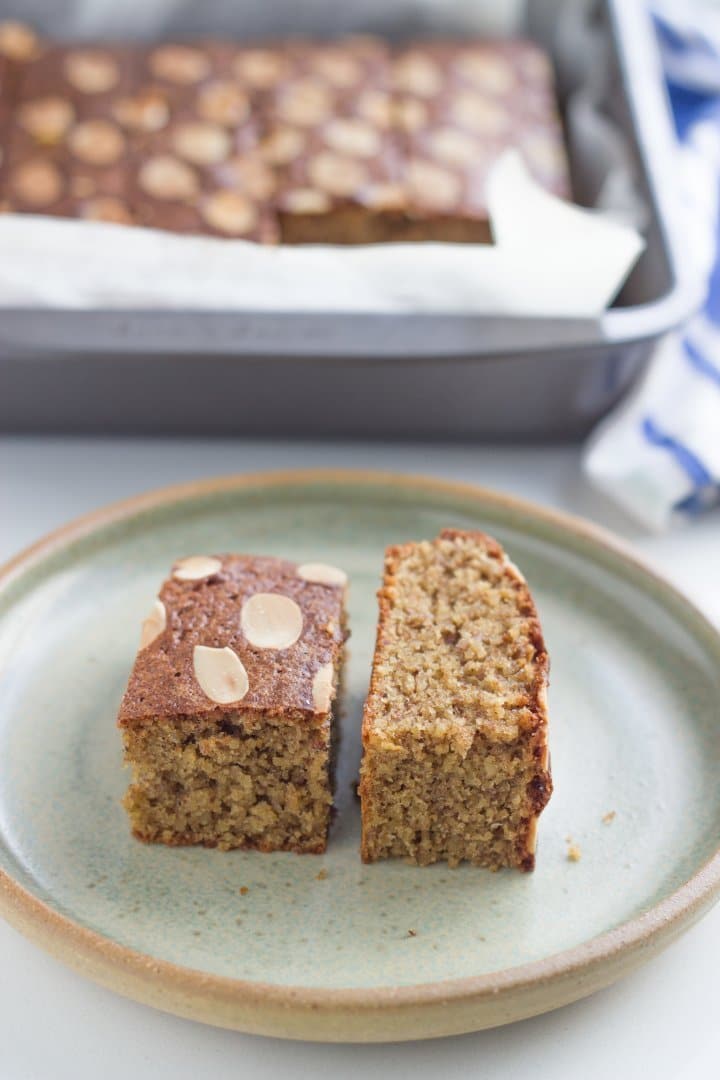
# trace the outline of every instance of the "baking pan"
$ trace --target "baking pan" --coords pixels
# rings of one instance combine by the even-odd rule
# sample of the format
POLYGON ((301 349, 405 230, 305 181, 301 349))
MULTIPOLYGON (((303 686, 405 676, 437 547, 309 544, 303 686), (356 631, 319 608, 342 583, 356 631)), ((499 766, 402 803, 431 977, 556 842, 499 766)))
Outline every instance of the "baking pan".
MULTIPOLYGON (((490 27, 495 32, 513 29, 534 38, 554 52, 568 131, 574 182, 578 201, 592 203, 611 163, 578 152, 571 127, 574 106, 592 90, 595 108, 615 127, 631 165, 635 195, 644 208, 646 249, 614 305, 598 321, 437 315, 361 315, 187 311, 72 311, 20 308, 0 309, 0 427, 6 430, 59 430, 463 438, 572 439, 581 437, 628 389, 642 371, 658 339, 692 313, 702 300, 702 284, 683 263, 676 212, 678 174, 671 123, 651 21, 640 5, 611 0, 581 6, 557 0, 533 0, 518 23, 490 27), (602 86, 584 86, 587 58, 577 47, 578 39, 603 58, 602 86), (573 29, 572 48, 562 39, 573 29)), ((228 32, 243 39, 292 32, 335 34, 355 30, 379 32, 394 37, 484 32, 492 5, 413 2, 342 4, 324 0, 303 3, 176 4, 164 9, 130 0, 122 6, 122 20, 111 3, 0 2, 0 16, 25 18, 53 37, 99 38, 228 32)))

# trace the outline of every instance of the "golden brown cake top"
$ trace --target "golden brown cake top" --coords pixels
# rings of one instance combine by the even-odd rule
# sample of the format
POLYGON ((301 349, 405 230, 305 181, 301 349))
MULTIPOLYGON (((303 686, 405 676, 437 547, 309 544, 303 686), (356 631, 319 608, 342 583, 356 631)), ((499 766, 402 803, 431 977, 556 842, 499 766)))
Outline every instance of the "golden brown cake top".
POLYGON ((38 42, 31 31, 16 24, 0 24, 0 149, 7 178, 0 193, 4 209, 107 221, 262 242, 293 241, 293 221, 336 222, 336 231, 312 235, 312 240, 366 242, 414 237, 421 239, 478 239, 471 226, 488 220, 486 181, 492 165, 507 148, 518 148, 538 182, 557 195, 570 194, 569 174, 549 59, 534 43, 522 41, 417 41, 396 47, 375 37, 348 37, 331 42, 291 39, 256 44, 202 39, 145 46, 104 44, 55 45, 38 42), (423 223, 460 223, 436 234, 423 234, 423 223))
POLYGON ((365 710, 364 733, 387 738, 390 743, 408 733, 425 732, 434 738, 446 738, 455 749, 466 752, 478 731, 492 741, 509 742, 544 725, 546 717, 546 690, 548 662, 536 609, 525 580, 496 541, 482 533, 447 529, 435 540, 390 547, 386 554, 384 583, 379 593, 380 615, 371 687, 365 710))
POLYGON ((138 53, 135 93, 121 105, 121 120, 134 131, 133 154, 128 166, 128 196, 134 218, 142 225, 178 232, 202 233, 272 244, 279 240, 273 204, 276 181, 272 169, 259 154, 261 127, 260 105, 264 82, 274 71, 274 57, 262 49, 244 48, 233 43, 207 40, 178 43, 161 43, 138 53))
POLYGON ((393 126, 391 84, 391 52, 388 45, 375 37, 350 37, 334 42, 289 41, 284 50, 286 69, 266 102, 264 152, 278 170, 278 205, 281 212, 320 215, 349 202, 376 210, 404 208, 404 195, 399 168, 397 133, 393 126))
POLYGON ((569 172, 550 61, 540 48, 530 41, 511 41, 415 42, 398 51, 393 60, 393 110, 399 133, 407 202, 419 213, 449 213, 482 216, 487 214, 486 181, 492 165, 508 148, 518 149, 538 183, 563 198, 570 195, 569 172))
POLYGON ((326 718, 337 682, 335 670, 345 638, 344 619, 345 573, 324 563, 297 564, 276 558, 225 554, 218 556, 195 555, 178 561, 143 626, 139 650, 120 709, 118 723, 123 727, 168 717, 216 714, 228 710, 285 716, 290 720, 326 718))

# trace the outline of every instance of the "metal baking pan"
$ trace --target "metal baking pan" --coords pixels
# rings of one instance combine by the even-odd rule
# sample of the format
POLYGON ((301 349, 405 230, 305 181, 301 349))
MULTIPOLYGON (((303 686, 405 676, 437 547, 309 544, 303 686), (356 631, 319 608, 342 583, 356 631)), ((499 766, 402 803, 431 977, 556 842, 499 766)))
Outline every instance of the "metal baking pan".
MULTIPOLYGON (((433 316, 266 313, 0 309, 0 428, 5 430, 128 431, 145 432, 516 439, 578 439, 618 401, 640 375, 658 339, 692 313, 702 298, 702 285, 683 264, 675 208, 677 175, 672 129, 652 26, 641 6, 617 0, 586 4, 582 16, 588 42, 603 50, 608 71, 600 107, 618 129, 632 159, 635 187, 646 209, 646 249, 614 305, 598 320, 433 316)), ((213 0, 201 5, 151 5, 129 0, 120 9, 108 2, 0 1, 0 16, 28 19, 50 36, 88 38, 220 33, 246 38, 293 32, 334 35, 353 30, 379 32, 395 37, 483 32, 497 5, 430 3, 426 0, 364 0, 363 5, 322 0, 270 5, 255 0, 229 5, 213 0)), ((577 21, 580 7, 560 0, 532 0, 514 28, 557 53, 566 19, 577 21)), ((570 146, 576 192, 582 202, 601 179, 573 150, 570 146)), ((581 55, 558 69, 561 98, 566 106, 577 88, 585 60, 581 55)))

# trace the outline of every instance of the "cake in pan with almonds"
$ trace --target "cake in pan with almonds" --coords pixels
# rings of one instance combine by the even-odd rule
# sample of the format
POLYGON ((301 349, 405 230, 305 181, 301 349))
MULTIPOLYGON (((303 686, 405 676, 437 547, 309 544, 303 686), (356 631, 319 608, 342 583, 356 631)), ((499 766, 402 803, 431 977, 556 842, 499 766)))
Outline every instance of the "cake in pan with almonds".
POLYGON ((559 196, 570 196, 569 177, 550 61, 536 45, 525 41, 414 42, 393 48, 379 38, 360 36, 329 42, 292 39, 263 45, 206 40, 140 45, 67 45, 39 42, 27 27, 0 23, 0 206, 6 211, 136 224, 181 233, 242 238, 263 243, 360 243, 421 240, 485 242, 491 240, 485 192, 488 169, 504 150, 517 147, 538 182, 559 196))

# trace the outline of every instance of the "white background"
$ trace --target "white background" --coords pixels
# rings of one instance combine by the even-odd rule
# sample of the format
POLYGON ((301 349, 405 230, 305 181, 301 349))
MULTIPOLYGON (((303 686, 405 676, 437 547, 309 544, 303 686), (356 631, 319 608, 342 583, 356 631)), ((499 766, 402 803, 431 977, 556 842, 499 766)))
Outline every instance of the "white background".
MULTIPOLYGON (((285 1042, 216 1030, 145 1008, 89 983, 41 952, 5 924, 0 922, 0 1080, 146 1080, 169 1080, 340 1076, 481 1077, 485 1080, 562 1080, 715 1079, 720 1076, 720 911, 719 907, 663 955, 615 987, 552 1014, 493 1031, 432 1042, 375 1046, 327 1046, 285 1042)), ((615 530, 682 588, 720 625, 720 514, 714 514, 670 536, 652 537, 644 534, 584 485, 577 449, 508 449, 403 447, 229 442, 12 438, 0 438, 0 556, 3 560, 50 529, 105 503, 165 484, 206 476, 276 468, 327 466, 428 473, 494 487, 585 516, 615 530)))

